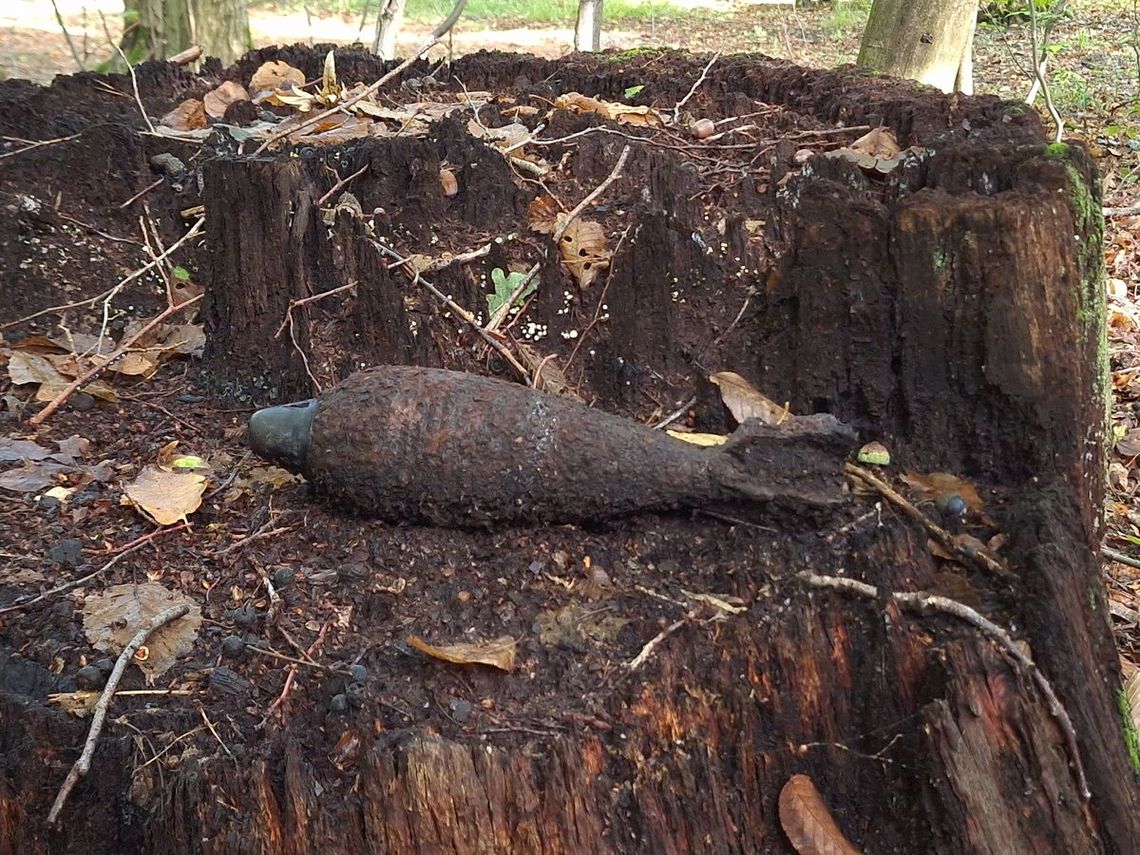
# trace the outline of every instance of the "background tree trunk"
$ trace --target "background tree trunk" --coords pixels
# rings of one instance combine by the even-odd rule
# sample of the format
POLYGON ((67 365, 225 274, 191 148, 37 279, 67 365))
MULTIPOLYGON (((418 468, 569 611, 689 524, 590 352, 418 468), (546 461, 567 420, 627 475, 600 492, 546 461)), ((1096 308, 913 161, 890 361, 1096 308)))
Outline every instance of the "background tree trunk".
POLYGON ((953 91, 957 80, 963 80, 963 91, 972 91, 972 82, 965 86, 964 62, 973 33, 978 9, 978 0, 875 0, 863 37, 857 64, 878 72, 935 86, 945 92, 953 91))
POLYGON ((125 0, 124 20, 125 30, 121 46, 132 65, 147 59, 166 59, 195 44, 202 46, 204 55, 218 57, 224 65, 231 63, 247 51, 251 46, 245 0, 125 0))
POLYGON ((120 45, 128 60, 133 64, 149 59, 164 59, 185 49, 193 43, 190 0, 124 0, 124 34, 120 45))
POLYGON ((575 31, 574 50, 583 51, 600 51, 600 37, 602 29, 603 13, 603 0, 580 0, 575 31))
POLYGON ((381 5, 374 36, 372 50, 381 58, 390 59, 395 56, 397 38, 404 19, 406 0, 381 0, 381 5))

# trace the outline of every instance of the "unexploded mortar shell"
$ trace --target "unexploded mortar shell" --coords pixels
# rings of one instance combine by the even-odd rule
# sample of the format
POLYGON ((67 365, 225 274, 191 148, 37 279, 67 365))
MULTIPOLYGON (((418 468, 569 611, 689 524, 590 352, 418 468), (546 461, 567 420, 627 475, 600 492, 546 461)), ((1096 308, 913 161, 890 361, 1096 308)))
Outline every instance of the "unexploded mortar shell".
POLYGON ((252 414, 249 421, 249 443, 254 452, 262 457, 273 461, 294 472, 301 472, 308 448, 313 420, 318 407, 317 400, 304 401, 261 409, 252 414))

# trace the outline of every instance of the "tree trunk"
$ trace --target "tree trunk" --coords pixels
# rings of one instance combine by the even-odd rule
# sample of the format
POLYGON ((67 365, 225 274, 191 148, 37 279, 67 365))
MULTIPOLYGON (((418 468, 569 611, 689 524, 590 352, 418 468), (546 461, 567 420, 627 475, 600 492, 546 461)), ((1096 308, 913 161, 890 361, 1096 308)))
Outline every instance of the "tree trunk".
POLYGON ((857 64, 878 72, 935 86, 945 92, 954 91, 956 81, 966 82, 968 73, 964 61, 969 55, 967 46, 973 35, 978 5, 976 0, 875 0, 863 37, 857 64))
POLYGON ((594 52, 600 50, 600 41, 603 17, 603 0, 579 0, 574 44, 575 50, 594 52))
POLYGON ((382 0, 372 47, 373 52, 383 59, 392 59, 395 55, 397 38, 404 19, 406 0, 382 0))
POLYGON ((202 47, 205 56, 216 57, 225 65, 231 64, 252 47, 246 6, 247 0, 189 0, 193 29, 193 41, 202 47))
POLYGON ((147 59, 164 59, 180 52, 195 44, 202 46, 204 55, 217 57, 225 64, 232 63, 251 47, 245 0, 126 0, 124 16, 125 30, 121 46, 132 65, 147 59))
POLYGON ((124 0, 124 34, 120 46, 132 65, 148 59, 164 59, 185 49, 194 43, 189 0, 124 0))
MULTIPOLYGON (((310 571, 343 540, 367 544, 385 572, 359 582, 359 606, 336 612, 361 635, 337 656, 371 663, 361 709, 327 709, 344 668, 302 670, 283 723, 255 725, 282 689, 282 666, 232 662, 252 683, 237 702, 213 689, 218 637, 232 631, 218 602, 211 640, 176 682, 196 694, 161 706, 185 714, 171 734, 215 724, 176 764, 131 762, 135 734, 109 724, 90 774, 74 793, 60 830, 43 826, 44 804, 81 746, 87 725, 45 704, 55 676, 12 657, 0 663, 0 852, 792 852, 781 792, 793 775, 809 775, 844 834, 865 852, 1131 852, 1140 836, 1140 792, 1122 738, 1119 671, 1099 568, 1107 384, 1100 204, 1095 166, 1080 146, 1046 146, 1037 114, 996 99, 950 97, 889 80, 754 61, 713 66, 699 96, 704 116, 739 115, 762 103, 801 113, 804 129, 774 128, 763 177, 733 185, 733 208, 703 202, 710 188, 688 152, 635 144, 623 175, 598 202, 629 235, 611 259, 608 281, 580 290, 557 260, 546 259, 527 319, 567 332, 604 305, 610 320, 593 328, 570 377, 597 407, 635 413, 697 393, 699 419, 725 418, 702 384, 707 370, 733 368, 797 414, 826 410, 891 447, 894 484, 902 469, 951 472, 975 484, 995 528, 1008 536, 1002 574, 940 557, 924 527, 880 496, 858 493, 838 516, 771 508, 763 519, 651 516, 583 529, 556 526, 472 532, 361 524, 309 504, 295 561, 302 596, 332 608, 337 591, 310 571), (520 667, 508 674, 410 657, 405 642, 421 592, 440 626, 493 638, 510 621, 520 627, 520 667), (883 177, 838 156, 796 160, 804 140, 834 140, 836 116, 850 126, 883 124, 930 150, 883 177), (931 591, 963 602, 1007 630, 1032 658, 1032 668, 953 610, 913 612, 887 592, 931 591), (465 612, 461 596, 433 597, 496 577, 503 593, 465 612), (804 571, 873 584, 874 599, 818 587, 804 571), (569 602, 595 617, 576 637, 549 610, 569 602), (583 554, 605 564, 617 593, 600 593, 583 554), (447 712, 461 694, 475 698, 468 720, 447 712), (420 594, 376 585, 390 570, 420 594), (620 618, 618 631, 600 636, 597 614, 620 618), (583 301, 567 320, 564 294, 583 301)), ((444 120, 423 138, 389 137, 279 157, 216 157, 202 164, 208 231, 206 382, 245 403, 303 398, 366 364, 405 363, 494 370, 475 336, 374 250, 380 240, 428 248, 443 236, 519 232, 531 197, 500 153, 470 137, 465 117, 444 120), (443 162, 455 169, 458 192, 444 193, 438 177, 443 162), (367 167, 334 198, 317 203, 339 179, 367 167)), ((498 56, 463 57, 453 72, 471 90, 500 91, 559 72, 559 86, 614 99, 634 76, 668 103, 683 97, 705 64, 697 60, 651 69, 498 56)), ((486 305, 488 273, 539 240, 492 242, 487 255, 426 277, 472 311, 486 305)), ((607 177, 625 140, 590 134, 543 150, 550 163, 566 157, 576 200, 607 177)), ((597 126, 597 116, 554 115, 551 137, 597 126)), ((571 340, 553 335, 541 347, 565 365, 571 340)), ((132 573, 154 571, 137 553, 123 558, 132 573)), ((250 559, 250 588, 268 569, 250 559)))

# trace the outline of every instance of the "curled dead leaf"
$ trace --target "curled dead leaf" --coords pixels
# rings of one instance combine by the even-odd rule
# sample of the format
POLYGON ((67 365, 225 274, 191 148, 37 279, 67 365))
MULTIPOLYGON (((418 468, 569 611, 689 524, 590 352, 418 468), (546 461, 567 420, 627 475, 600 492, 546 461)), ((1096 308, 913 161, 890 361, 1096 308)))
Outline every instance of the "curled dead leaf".
POLYGON ((984 503, 974 485, 950 473, 938 472, 923 474, 907 470, 900 477, 903 482, 918 492, 920 500, 933 500, 940 496, 956 495, 961 497, 971 512, 980 513, 984 508, 984 503))
POLYGON ((709 375, 709 381, 718 386, 724 404, 738 423, 742 423, 748 419, 755 418, 767 425, 778 425, 791 414, 788 409, 775 403, 757 390, 744 378, 735 372, 724 371, 709 375))
POLYGON ((527 216, 528 227, 533 231, 544 234, 553 234, 556 228, 556 219, 561 212, 558 204, 552 196, 539 196, 528 205, 527 216))
POLYGON ((516 653, 517 641, 511 636, 503 636, 487 642, 461 643, 446 645, 432 645, 416 635, 406 637, 408 645, 431 657, 455 664, 483 664, 508 672, 514 670, 516 663, 516 653))
POLYGON ((606 247, 605 233, 601 225, 591 220, 576 219, 567 226, 559 244, 559 249, 563 262, 574 277, 580 288, 588 288, 610 264, 610 254, 606 247))
POLYGON ((862 855, 859 851, 844 835, 811 779, 805 775, 799 774, 791 777, 781 790, 778 800, 778 812, 781 826, 795 850, 801 855, 862 855))
POLYGON ((204 105, 201 100, 191 98, 183 101, 160 119, 160 124, 174 130, 185 131, 204 128, 206 124, 206 113, 204 105))
POLYGON ((219 119, 224 116, 228 107, 237 101, 250 100, 249 95, 241 84, 234 81, 225 81, 205 95, 202 102, 206 114, 212 118, 219 119))
POLYGON ((439 176, 440 183, 443 194, 448 197, 454 197, 458 192, 458 180, 453 170, 445 167, 440 169, 439 176))
POLYGON ((271 92, 281 89, 287 89, 293 86, 302 86, 305 82, 305 76, 300 70, 283 61, 276 60, 263 63, 254 73, 250 81, 249 89, 255 92, 264 91, 271 92))

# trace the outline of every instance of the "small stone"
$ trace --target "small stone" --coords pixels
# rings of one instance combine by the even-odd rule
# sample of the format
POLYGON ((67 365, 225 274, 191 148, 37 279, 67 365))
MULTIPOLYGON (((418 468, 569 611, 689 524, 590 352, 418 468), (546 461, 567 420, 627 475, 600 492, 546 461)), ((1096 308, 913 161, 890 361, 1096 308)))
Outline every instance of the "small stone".
POLYGON ((295 579, 296 573, 292 567, 280 567, 273 574, 273 585, 280 591, 284 590, 292 585, 295 579))
POLYGON ((461 724, 466 723, 470 718, 474 706, 468 700, 455 698, 451 700, 449 704, 449 711, 452 718, 457 722, 461 724))
POLYGON ((57 542, 49 549, 48 556, 49 560, 56 564, 68 567, 74 567, 80 563, 82 555, 83 541, 78 538, 68 538, 57 542))
POLYGON ((232 621, 236 626, 244 628, 251 626, 258 619, 258 610, 253 606, 248 604, 235 609, 226 610, 225 617, 232 621))
POLYGON ((80 412, 85 412, 94 408, 96 402, 93 396, 84 392, 75 392, 68 400, 68 404, 71 409, 80 412))
POLYGON ((229 635, 222 641, 222 652, 223 656, 229 659, 235 659, 242 658, 246 651, 246 646, 244 641, 240 636, 234 635, 229 635))
POLYGON ((250 694, 253 685, 238 673, 224 666, 220 666, 213 669, 208 680, 209 687, 214 693, 236 697, 250 694))
POLYGON ((94 691, 102 689, 105 685, 107 681, 107 675, 94 664, 89 664, 79 669, 75 675, 76 684, 81 689, 89 691, 94 691))
POLYGON ((115 664, 115 660, 108 657, 102 657, 94 663, 95 667, 97 668, 106 675, 110 675, 114 668, 115 664))
POLYGON ((346 582, 359 581, 368 577, 370 574, 367 566, 359 562, 354 562, 341 565, 337 570, 337 575, 340 581, 346 582))
POLYGON ((342 693, 332 696, 329 702, 329 707, 332 712, 337 713, 343 713, 347 712, 349 705, 347 696, 342 693))
POLYGON ((349 666, 348 670, 351 678, 354 682, 361 683, 366 682, 368 675, 368 671, 366 667, 358 663, 356 663, 349 666))

